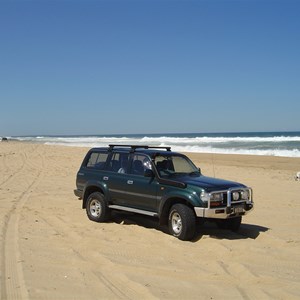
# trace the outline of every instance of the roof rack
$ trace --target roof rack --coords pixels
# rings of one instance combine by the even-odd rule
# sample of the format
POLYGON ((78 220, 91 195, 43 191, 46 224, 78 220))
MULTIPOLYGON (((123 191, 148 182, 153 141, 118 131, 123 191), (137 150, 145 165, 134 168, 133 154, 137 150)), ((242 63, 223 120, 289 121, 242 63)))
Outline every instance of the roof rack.
POLYGON ((132 152, 134 152, 137 148, 148 149, 166 149, 167 151, 171 151, 171 147, 152 146, 144 145, 122 145, 114 144, 110 144, 109 147, 109 151, 112 151, 114 147, 130 147, 132 152))

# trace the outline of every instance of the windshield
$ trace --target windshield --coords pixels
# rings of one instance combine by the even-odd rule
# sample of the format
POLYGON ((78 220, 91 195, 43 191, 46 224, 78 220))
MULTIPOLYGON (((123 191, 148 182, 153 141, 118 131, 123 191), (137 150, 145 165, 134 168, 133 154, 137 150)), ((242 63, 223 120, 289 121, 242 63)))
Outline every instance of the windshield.
POLYGON ((199 169, 187 158, 188 157, 175 155, 171 156, 166 156, 160 155, 155 157, 154 162, 160 177, 165 178, 181 175, 195 174, 199 175, 199 169))

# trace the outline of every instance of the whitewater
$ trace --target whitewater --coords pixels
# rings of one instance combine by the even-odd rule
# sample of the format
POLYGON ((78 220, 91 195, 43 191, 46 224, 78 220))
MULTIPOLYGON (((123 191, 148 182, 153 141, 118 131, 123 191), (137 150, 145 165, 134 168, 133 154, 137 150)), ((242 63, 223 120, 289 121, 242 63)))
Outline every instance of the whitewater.
POLYGON ((83 147, 106 147, 110 144, 131 145, 168 146, 174 151, 185 152, 228 154, 260 155, 269 156, 294 157, 300 157, 300 132, 275 132, 273 133, 267 132, 253 133, 193 133, 181 134, 151 134, 103 135, 67 136, 28 136, 10 137, 10 139, 37 143, 41 143, 49 145, 57 145, 83 147))

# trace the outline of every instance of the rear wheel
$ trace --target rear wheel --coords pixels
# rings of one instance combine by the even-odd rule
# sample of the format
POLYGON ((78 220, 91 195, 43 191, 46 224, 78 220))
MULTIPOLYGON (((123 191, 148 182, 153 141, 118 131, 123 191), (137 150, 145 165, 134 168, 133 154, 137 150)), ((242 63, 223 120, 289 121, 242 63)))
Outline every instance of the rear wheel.
POLYGON ((196 218, 194 213, 192 209, 189 207, 183 204, 176 204, 171 207, 171 209, 169 215, 169 219, 168 221, 170 234, 180 239, 181 240, 190 240, 194 237, 196 228, 196 218))
POLYGON ((94 192, 88 197, 86 205, 86 212, 89 219, 96 222, 103 222, 107 220, 110 216, 110 211, 105 202, 103 194, 99 192, 94 192))

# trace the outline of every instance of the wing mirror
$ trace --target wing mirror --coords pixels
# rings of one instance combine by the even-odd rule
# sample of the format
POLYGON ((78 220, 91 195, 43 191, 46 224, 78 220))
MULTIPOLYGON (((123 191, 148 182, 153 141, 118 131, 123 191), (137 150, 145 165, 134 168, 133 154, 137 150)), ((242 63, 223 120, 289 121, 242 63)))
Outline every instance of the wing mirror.
POLYGON ((150 177, 151 178, 155 176, 153 171, 150 169, 146 169, 144 173, 144 177, 150 177))

